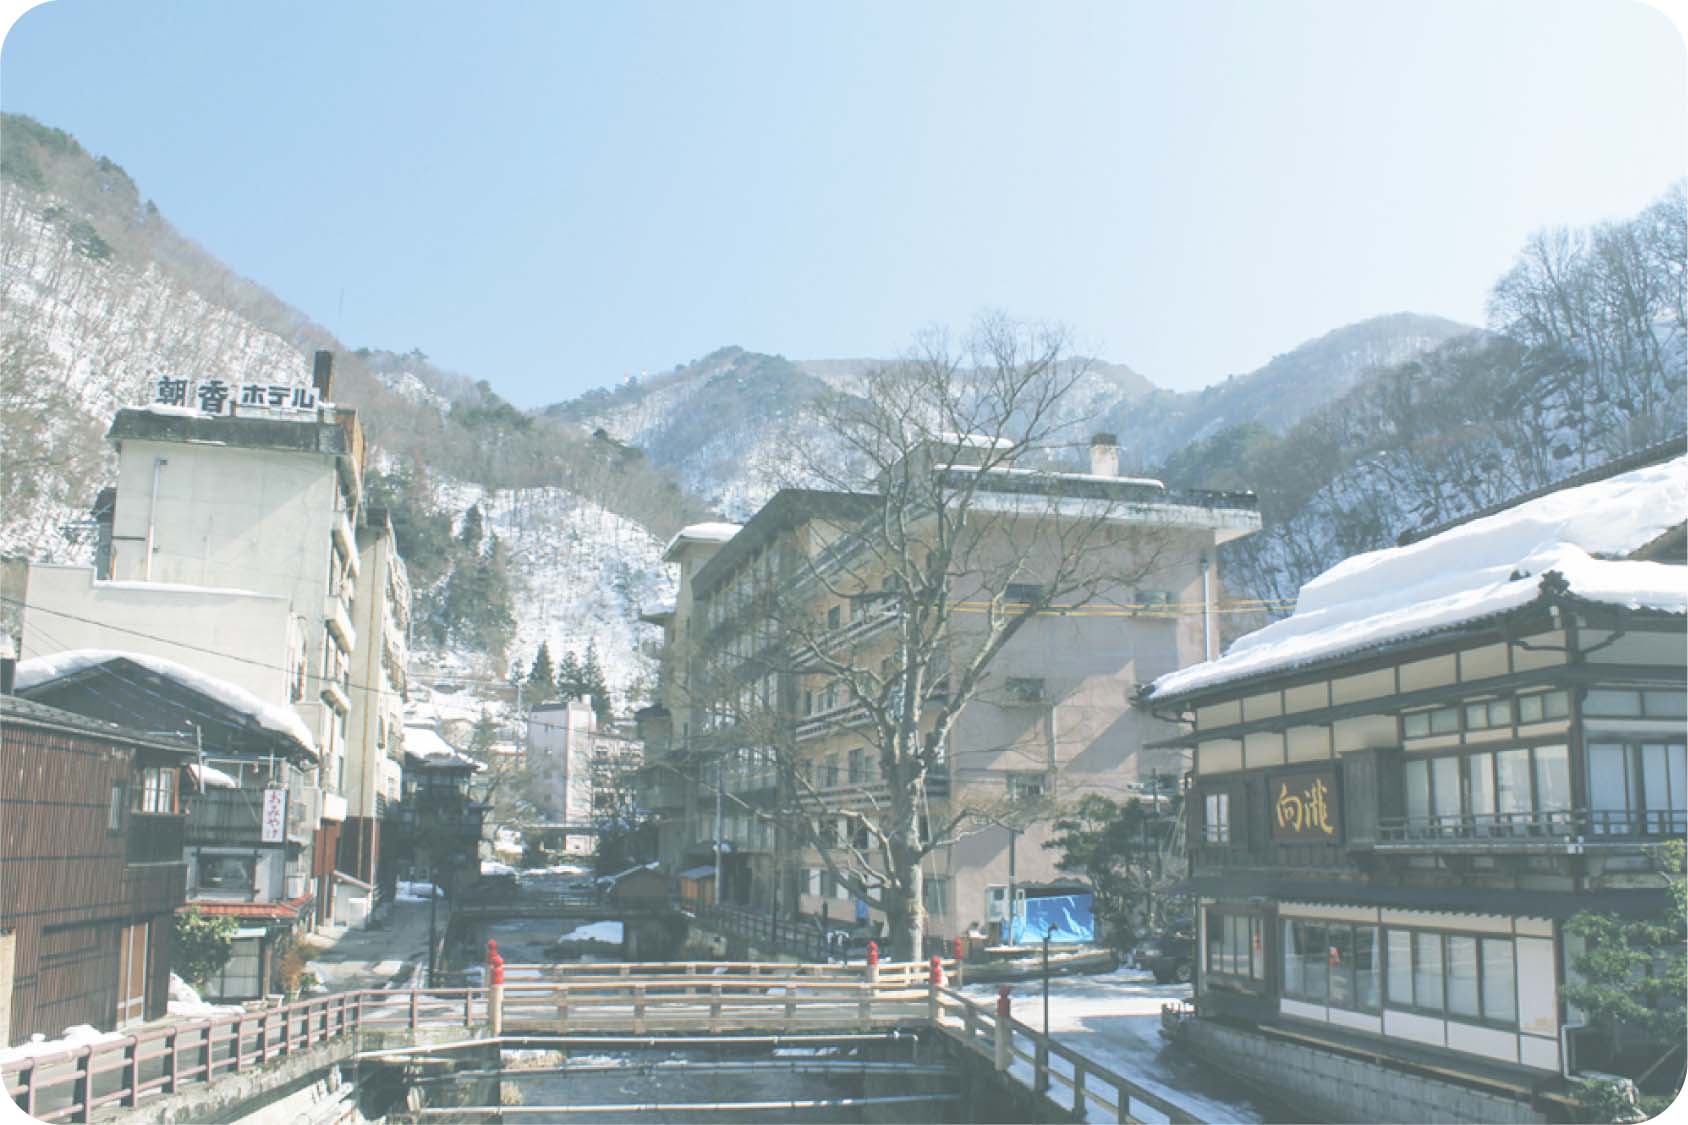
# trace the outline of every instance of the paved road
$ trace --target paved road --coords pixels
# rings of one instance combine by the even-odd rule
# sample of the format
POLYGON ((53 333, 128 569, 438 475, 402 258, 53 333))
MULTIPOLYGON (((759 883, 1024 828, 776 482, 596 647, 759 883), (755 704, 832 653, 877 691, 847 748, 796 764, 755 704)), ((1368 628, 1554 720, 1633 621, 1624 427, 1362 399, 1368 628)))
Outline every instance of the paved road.
MULTIPOLYGON (((377 925, 368 928, 343 930, 331 935, 317 935, 311 940, 317 951, 311 959, 311 968, 330 992, 386 987, 407 977, 412 969, 426 964, 430 905, 425 901, 399 901, 393 902, 377 925)), ((441 900, 436 924, 443 930, 447 917, 446 903, 441 900)))
MULTIPOLYGON (((1105 975, 1054 977, 1050 983, 1050 1031, 1068 1045, 1180 1105, 1208 1122, 1255 1122, 1287 1120, 1282 1109, 1264 1103, 1239 1084, 1164 1040, 1160 1034, 1161 1003, 1190 996, 1190 984, 1158 984, 1147 971, 1122 969, 1105 975)), ((1011 993, 1014 1017, 1035 1028, 1042 1028, 1042 981, 1014 982, 1011 993)), ((965 986, 963 993, 983 1002, 994 1002, 997 984, 965 986)))

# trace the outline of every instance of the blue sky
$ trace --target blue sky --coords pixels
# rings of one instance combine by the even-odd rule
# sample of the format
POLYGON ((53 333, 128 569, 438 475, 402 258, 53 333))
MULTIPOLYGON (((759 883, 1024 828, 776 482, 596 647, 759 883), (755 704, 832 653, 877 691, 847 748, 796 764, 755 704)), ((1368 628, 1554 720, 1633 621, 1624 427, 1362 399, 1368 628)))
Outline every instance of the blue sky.
POLYGON ((727 343, 803 358, 895 354, 928 324, 962 326, 982 308, 1068 324, 1082 350, 1131 365, 1162 385, 1189 389, 1249 370, 1305 339, 1369 315, 1409 309, 1480 322, 1486 291, 1532 228, 1627 216, 1685 173, 1688 95, 1683 40, 1658 12, 1627 0, 992 3, 361 3, 56 0, 21 17, 0 55, 0 105, 65 129, 122 165, 183 233, 333 330, 347 344, 421 350, 528 406, 559 400, 631 372, 663 370, 727 343))

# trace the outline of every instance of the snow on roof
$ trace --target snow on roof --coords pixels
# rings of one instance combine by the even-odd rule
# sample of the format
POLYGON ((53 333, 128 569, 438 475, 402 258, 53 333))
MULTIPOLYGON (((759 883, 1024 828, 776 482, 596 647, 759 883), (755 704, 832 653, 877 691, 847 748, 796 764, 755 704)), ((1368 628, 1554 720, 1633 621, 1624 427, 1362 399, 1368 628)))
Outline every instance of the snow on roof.
POLYGON ((202 788, 237 788, 238 784, 232 776, 210 765, 202 765, 190 764, 187 768, 202 788))
POLYGON ((1011 438, 972 433, 967 434, 944 432, 938 432, 933 435, 934 439, 943 444, 965 447, 1007 449, 1011 448, 1016 444, 1011 438))
POLYGON ((1553 571, 1564 579, 1571 594, 1594 602, 1688 614, 1688 568, 1663 563, 1622 560, 1688 518, 1688 456, 1554 492, 1408 545, 1352 556, 1302 586, 1294 614, 1238 640, 1224 657, 1159 677, 1148 698, 1164 698, 1254 675, 1291 668, 1462 623, 1528 604, 1539 595, 1544 575, 1553 571))
POLYGON ((249 716, 262 727, 292 739, 315 758, 317 751, 311 732, 301 717, 289 706, 268 702, 243 687, 171 660, 153 655, 118 650, 76 649, 32 658, 20 662, 16 667, 15 690, 22 691, 119 659, 126 659, 211 699, 232 710, 249 716))
POLYGON ((470 766, 477 770, 486 768, 481 762, 456 750, 435 730, 429 727, 406 725, 403 729, 403 741, 406 752, 425 761, 438 764, 454 763, 470 766))
POLYGON ((701 522, 685 526, 673 536, 663 550, 664 559, 681 541, 724 542, 729 540, 741 530, 741 525, 727 522, 701 522))

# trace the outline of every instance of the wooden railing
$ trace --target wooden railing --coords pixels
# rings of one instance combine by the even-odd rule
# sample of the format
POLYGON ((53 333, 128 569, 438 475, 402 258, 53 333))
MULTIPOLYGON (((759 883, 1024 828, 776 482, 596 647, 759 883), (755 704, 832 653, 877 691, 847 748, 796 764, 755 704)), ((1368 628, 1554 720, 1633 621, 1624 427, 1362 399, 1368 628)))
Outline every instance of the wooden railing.
POLYGON ((39 1120, 85 1122, 102 1109, 128 1108, 236 1073, 245 1073, 359 1031, 463 1028, 467 1036, 490 1023, 498 1034, 589 1032, 722 1034, 744 1032, 805 1033, 829 1029, 866 1030, 927 1025, 994 1061, 996 1071, 1071 1105, 1076 1116, 1096 1106, 1120 1122, 1131 1120, 1132 1104, 1149 1106, 1175 1123, 1196 1121, 1175 1104, 1010 1017, 1006 1019, 939 983, 955 970, 954 962, 940 962, 944 975, 934 981, 929 963, 890 963, 848 968, 833 964, 685 962, 629 964, 509 964, 499 987, 351 991, 255 1012, 240 1012, 139 1031, 135 1035, 0 1064, 0 1078, 19 1107, 39 1120))
POLYGON ((929 1020, 938 1030, 969 1049, 992 1060, 996 1070, 1014 1078, 1058 1104, 1068 1104, 1074 1120, 1134 1121, 1133 1104, 1150 1107, 1172 1123, 1194 1123, 1200 1120, 1167 1099, 1030 1027, 1010 1015, 1004 1020, 992 1010, 948 988, 931 987, 929 1020), (1097 1108, 1109 1116, 1099 1117, 1092 1110, 1097 1108))

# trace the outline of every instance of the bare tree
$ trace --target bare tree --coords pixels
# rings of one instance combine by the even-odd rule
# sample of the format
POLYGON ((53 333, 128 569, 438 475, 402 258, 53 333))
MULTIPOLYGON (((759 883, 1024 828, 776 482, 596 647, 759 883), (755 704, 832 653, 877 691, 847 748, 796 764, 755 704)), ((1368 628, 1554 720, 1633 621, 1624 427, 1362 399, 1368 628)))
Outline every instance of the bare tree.
POLYGON ((1079 614, 1098 604, 1127 605, 1141 579, 1160 565, 1165 536, 1131 508, 1133 482, 1033 468, 1071 448, 1070 435, 1058 421, 1061 400, 1085 374, 1084 364, 1068 359, 1064 334, 995 318, 982 321, 957 351, 933 335, 904 360, 871 373, 861 396, 836 396, 815 407, 836 459, 811 461, 807 474, 832 488, 807 525, 806 541, 779 570, 723 593, 749 641, 712 664, 704 651, 699 694, 760 768, 777 769, 782 799, 777 807, 744 808, 776 825, 789 841, 812 848, 842 886, 885 911, 894 956, 919 957, 925 928, 923 860, 961 835, 1007 816, 1000 793, 981 799, 929 798, 929 780, 947 767, 960 716, 994 685, 992 665, 1028 622, 1045 614, 1079 614), (865 781, 845 808, 820 762, 821 749, 850 758, 850 781, 865 781))

